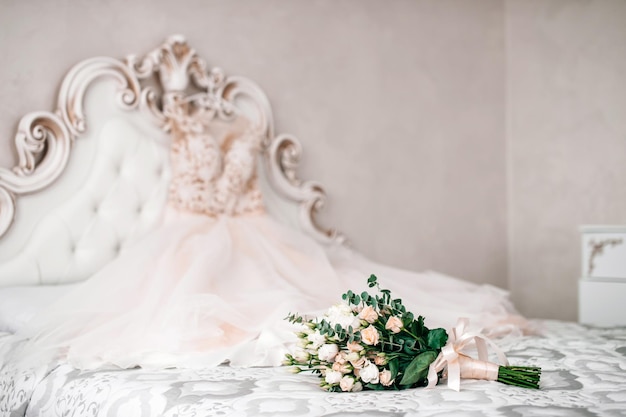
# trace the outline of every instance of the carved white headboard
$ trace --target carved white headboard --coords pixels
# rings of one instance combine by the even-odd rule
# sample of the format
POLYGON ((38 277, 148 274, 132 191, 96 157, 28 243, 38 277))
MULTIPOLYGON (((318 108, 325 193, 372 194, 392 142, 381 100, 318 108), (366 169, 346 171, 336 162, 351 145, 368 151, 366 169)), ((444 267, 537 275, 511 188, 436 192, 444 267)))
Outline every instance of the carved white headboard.
POLYGON ((217 68, 210 70, 180 34, 168 38, 164 44, 142 57, 129 56, 124 60, 102 57, 87 59, 72 68, 62 82, 56 112, 30 112, 20 120, 15 140, 18 163, 13 169, 0 168, 0 286, 62 283, 82 280, 90 276, 156 223, 165 204, 169 174, 168 148, 169 136, 159 103, 164 92, 184 91, 186 99, 215 113, 217 118, 228 119, 242 112, 265 134, 263 148, 260 153, 259 176, 265 203, 271 215, 327 243, 341 243, 343 239, 335 230, 321 228, 315 221, 316 212, 324 205, 325 193, 318 183, 300 181, 295 173, 302 150, 299 141, 291 135, 275 135, 271 107, 265 94, 254 82, 243 77, 227 76, 217 68))

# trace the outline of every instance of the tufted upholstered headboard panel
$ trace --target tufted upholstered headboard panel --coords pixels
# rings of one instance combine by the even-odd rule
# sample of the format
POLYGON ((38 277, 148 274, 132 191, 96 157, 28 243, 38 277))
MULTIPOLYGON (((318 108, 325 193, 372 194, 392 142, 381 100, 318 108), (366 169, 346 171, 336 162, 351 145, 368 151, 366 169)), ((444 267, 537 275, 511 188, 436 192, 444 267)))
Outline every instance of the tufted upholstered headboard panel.
POLYGON ((217 117, 227 118, 236 113, 245 113, 265 134, 265 144, 259 156, 259 177, 264 199, 269 212, 280 220, 310 233, 319 240, 329 243, 342 242, 341 235, 332 230, 321 229, 314 221, 315 212, 322 206, 325 196, 319 184, 298 180, 296 172, 301 150, 297 139, 288 135, 275 136, 269 101, 257 85, 244 77, 227 77, 219 70, 209 70, 181 36, 172 36, 164 44, 141 59, 130 57, 123 61, 110 58, 93 58, 77 64, 63 80, 57 112, 37 112, 25 116, 19 126, 16 141, 19 163, 12 170, 0 168, 0 286, 67 283, 86 279, 121 252, 131 242, 152 228, 158 220, 166 201, 169 172, 168 150, 169 136, 159 107, 160 93, 171 91, 185 91, 189 100, 215 111, 217 117))

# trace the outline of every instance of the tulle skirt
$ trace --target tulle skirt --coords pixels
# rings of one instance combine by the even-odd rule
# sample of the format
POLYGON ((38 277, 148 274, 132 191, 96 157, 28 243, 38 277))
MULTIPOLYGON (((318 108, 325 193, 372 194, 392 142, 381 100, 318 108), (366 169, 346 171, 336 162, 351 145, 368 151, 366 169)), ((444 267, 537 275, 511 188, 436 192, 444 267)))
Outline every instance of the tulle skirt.
POLYGON ((370 274, 376 274, 382 287, 392 290, 394 296, 401 298, 409 310, 424 316, 429 327, 452 327, 460 316, 469 317, 473 324, 494 333, 517 331, 523 323, 516 314, 505 291, 486 285, 479 285, 435 273, 412 273, 372 262, 350 249, 340 246, 325 247, 303 233, 280 224, 264 214, 212 217, 168 209, 163 224, 124 252, 115 260, 31 321, 20 335, 28 339, 28 355, 62 357, 81 370, 113 365, 124 368, 139 366, 154 369, 173 367, 201 368, 215 366, 227 362, 234 366, 272 366, 280 364, 295 337, 292 326, 283 319, 290 313, 318 314, 341 301, 341 294, 350 289, 356 292, 367 289, 366 281, 370 274))

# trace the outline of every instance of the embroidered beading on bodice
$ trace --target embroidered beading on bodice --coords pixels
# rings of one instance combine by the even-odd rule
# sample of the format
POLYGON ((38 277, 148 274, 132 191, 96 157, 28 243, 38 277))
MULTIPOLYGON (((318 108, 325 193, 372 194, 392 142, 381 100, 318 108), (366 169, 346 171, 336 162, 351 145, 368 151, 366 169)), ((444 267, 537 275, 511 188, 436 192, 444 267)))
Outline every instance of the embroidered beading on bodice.
POLYGON ((261 193, 257 185, 256 160, 261 145, 261 135, 251 129, 250 124, 246 119, 240 116, 231 121, 223 121, 214 117, 214 113, 200 109, 191 109, 190 105, 176 96, 165 102, 164 110, 172 135, 170 159, 172 168, 172 177, 169 190, 168 203, 177 209, 214 216, 223 214, 238 215, 264 211, 261 193))

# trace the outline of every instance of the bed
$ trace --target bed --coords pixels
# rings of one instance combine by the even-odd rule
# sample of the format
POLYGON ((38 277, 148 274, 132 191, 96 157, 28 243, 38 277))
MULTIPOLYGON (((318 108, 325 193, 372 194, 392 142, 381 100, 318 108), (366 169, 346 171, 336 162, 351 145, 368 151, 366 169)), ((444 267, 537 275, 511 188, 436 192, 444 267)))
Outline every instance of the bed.
POLYGON ((269 100, 256 84, 245 77, 229 76, 205 63, 181 35, 174 35, 148 54, 118 59, 103 57, 90 58, 72 67, 61 84, 57 110, 28 113, 20 121, 15 138, 17 165, 11 169, 0 168, 0 416, 185 416, 230 415, 338 416, 343 415, 428 416, 451 415, 525 416, 532 415, 561 416, 626 415, 626 327, 592 327, 569 322, 541 321, 542 335, 505 339, 499 343, 513 364, 542 366, 543 372, 541 390, 525 390, 493 382, 465 381, 459 393, 441 385, 434 388, 392 392, 328 393, 319 388, 316 376, 294 375, 285 367, 236 369, 226 366, 196 370, 171 369, 157 372, 140 369, 80 371, 61 361, 34 368, 11 360, 11 354, 21 342, 12 334, 42 307, 97 271, 155 224, 165 203, 169 173, 167 155, 168 129, 159 107, 162 91, 185 89, 188 99, 225 119, 242 112, 264 132, 264 144, 259 156, 259 177, 265 203, 270 214, 330 245, 343 245, 346 239, 336 230, 321 226, 315 217, 325 202, 324 190, 318 183, 300 180, 296 174, 301 151, 299 140, 291 135, 276 134, 269 100))

